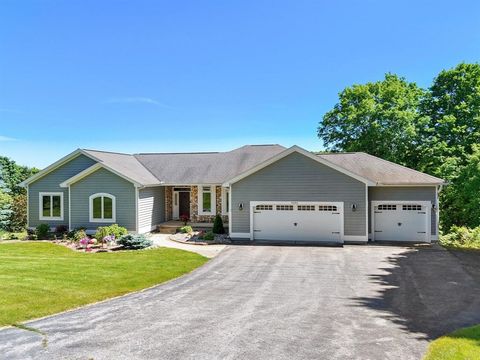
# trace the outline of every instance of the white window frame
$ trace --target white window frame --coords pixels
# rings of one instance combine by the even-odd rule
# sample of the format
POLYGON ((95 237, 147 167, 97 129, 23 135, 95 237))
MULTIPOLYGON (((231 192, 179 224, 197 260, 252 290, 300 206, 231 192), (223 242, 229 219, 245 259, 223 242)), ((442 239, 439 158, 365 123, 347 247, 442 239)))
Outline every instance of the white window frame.
POLYGON ((229 196, 230 189, 225 187, 222 187, 221 199, 222 207, 222 215, 227 215, 229 214, 229 210, 227 207, 227 202, 231 207, 229 196))
POLYGON ((114 195, 106 193, 96 193, 89 196, 89 222, 96 223, 115 223, 116 221, 116 198, 114 195), (93 215, 93 200, 99 197, 107 197, 111 199, 112 201, 112 219, 107 219, 103 218, 104 214, 104 202, 102 199, 101 206, 101 210, 102 218, 94 218, 93 215))
POLYGON ((198 185, 198 215, 215 215, 216 213, 216 186, 212 185, 198 185), (204 212, 203 209, 203 189, 204 187, 208 187, 210 188, 211 198, 211 211, 209 212, 204 212))
MULTIPOLYGON (((64 219, 64 193, 62 192, 40 192, 39 195, 39 220, 50 220, 63 221, 64 219), (60 196, 60 215, 59 217, 51 216, 43 216, 43 197, 45 196, 49 196, 51 197, 56 196, 60 196)), ((50 202, 51 205, 50 214, 52 214, 53 208, 53 199, 51 199, 50 202)))

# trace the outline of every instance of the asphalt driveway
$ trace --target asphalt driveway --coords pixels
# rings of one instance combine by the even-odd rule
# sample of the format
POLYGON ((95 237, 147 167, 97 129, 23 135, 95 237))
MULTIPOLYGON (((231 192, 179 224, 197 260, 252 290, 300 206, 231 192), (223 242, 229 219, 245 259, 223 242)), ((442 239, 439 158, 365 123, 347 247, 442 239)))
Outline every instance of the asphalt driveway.
POLYGON ((343 248, 309 247, 231 246, 203 267, 186 276, 158 287, 26 324, 40 332, 11 328, 0 330, 0 358, 6 359, 308 359, 420 359, 431 339, 455 328, 480 322, 480 263, 478 257, 431 248, 419 250, 388 246, 347 246, 343 248))

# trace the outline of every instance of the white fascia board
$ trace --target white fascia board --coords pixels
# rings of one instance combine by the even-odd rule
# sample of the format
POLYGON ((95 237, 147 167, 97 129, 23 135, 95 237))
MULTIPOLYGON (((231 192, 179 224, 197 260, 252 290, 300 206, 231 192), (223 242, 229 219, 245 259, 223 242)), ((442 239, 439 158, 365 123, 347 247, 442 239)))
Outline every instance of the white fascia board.
POLYGON ((36 174, 23 181, 19 184, 20 186, 25 187, 35 181, 46 175, 52 171, 58 168, 69 161, 75 158, 84 152, 80 149, 78 149, 63 157, 57 161, 42 170, 36 174))
POLYGON ((239 181, 268 166, 278 161, 295 152, 299 153, 311 159, 353 178, 370 186, 374 186, 377 184, 370 179, 364 178, 345 169, 318 156, 298 146, 295 145, 291 147, 267 160, 258 165, 231 179, 225 182, 221 186, 228 186, 239 181))

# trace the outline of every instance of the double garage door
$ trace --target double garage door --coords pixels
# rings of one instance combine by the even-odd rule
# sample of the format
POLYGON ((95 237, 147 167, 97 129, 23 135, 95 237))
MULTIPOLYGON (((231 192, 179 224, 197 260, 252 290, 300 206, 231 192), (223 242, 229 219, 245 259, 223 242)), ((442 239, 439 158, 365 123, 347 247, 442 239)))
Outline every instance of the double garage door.
POLYGON ((430 211, 431 203, 427 202, 390 202, 382 201, 380 202, 372 202, 373 212, 373 236, 375 241, 430 242, 430 211))
POLYGON ((320 242, 341 243, 343 234, 343 203, 331 202, 251 202, 253 239, 257 240, 274 241, 315 242, 320 242))

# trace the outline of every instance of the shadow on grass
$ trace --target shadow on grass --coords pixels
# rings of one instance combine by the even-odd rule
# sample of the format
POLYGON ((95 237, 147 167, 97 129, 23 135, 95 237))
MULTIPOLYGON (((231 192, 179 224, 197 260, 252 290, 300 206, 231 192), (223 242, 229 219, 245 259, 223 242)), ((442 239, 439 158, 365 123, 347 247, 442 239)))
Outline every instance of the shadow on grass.
MULTIPOLYGON (((470 253, 455 251, 448 251, 435 247, 433 248, 403 249, 395 255, 387 258, 378 273, 370 274, 370 281, 376 283, 381 290, 369 297, 358 297, 352 299, 355 306, 366 307, 377 311, 376 316, 389 320, 397 324, 406 331, 416 334, 418 338, 431 340, 460 328, 474 325, 480 323, 480 252, 470 253)), ((460 332, 457 336, 465 336, 460 332)))

